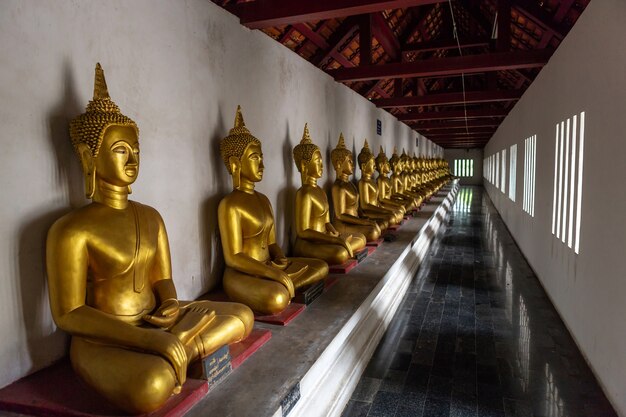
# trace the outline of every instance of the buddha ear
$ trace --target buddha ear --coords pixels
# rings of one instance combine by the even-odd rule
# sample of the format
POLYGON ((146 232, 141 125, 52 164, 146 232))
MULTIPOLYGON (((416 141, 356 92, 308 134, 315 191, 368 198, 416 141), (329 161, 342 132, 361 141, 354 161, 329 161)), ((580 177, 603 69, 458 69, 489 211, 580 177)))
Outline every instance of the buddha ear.
POLYGON ((77 151, 79 155, 83 172, 85 183, 85 193, 87 198, 92 199, 95 191, 95 178, 96 176, 95 159, 88 145, 84 143, 79 143, 77 146, 77 151))
POLYGON ((241 162, 238 158, 234 156, 230 156, 228 160, 230 169, 230 171, 232 174, 233 186, 235 189, 239 188, 240 184, 240 180, 241 162))

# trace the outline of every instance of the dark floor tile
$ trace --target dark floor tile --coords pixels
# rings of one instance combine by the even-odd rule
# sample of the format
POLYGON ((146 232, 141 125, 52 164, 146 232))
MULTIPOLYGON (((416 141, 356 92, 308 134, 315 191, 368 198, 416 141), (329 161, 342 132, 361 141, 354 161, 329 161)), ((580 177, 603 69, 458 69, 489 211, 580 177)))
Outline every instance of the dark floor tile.
POLYGON ((382 383, 381 379, 366 377, 362 377, 352 395, 351 399, 358 401, 371 402, 376 394, 380 388, 382 383))
POLYGON ((449 417, 450 413, 450 399, 429 398, 426 399, 424 407, 423 416, 434 417, 449 417))
POLYGON ((617 417, 542 287, 506 229, 505 225, 480 187, 462 187, 460 193, 471 193, 471 213, 453 210, 445 221, 446 227, 437 235, 412 282, 394 320, 378 346, 343 415, 359 415, 419 416, 570 417, 617 417))
POLYGON ((367 415, 369 417, 393 417, 395 413, 398 406, 401 395, 397 393, 379 391, 376 395, 367 415))
POLYGON ((341 416, 342 417, 367 417, 371 404, 371 403, 362 402, 358 401, 350 400, 346 406, 341 416))

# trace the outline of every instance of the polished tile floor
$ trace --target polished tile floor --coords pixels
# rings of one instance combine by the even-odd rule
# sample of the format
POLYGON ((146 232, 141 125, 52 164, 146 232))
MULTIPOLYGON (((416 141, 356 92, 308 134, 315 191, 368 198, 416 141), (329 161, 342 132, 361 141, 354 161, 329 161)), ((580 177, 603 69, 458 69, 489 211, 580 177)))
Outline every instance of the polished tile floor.
POLYGON ((553 417, 612 417, 616 415, 534 274, 513 241, 482 187, 461 187, 445 229, 437 236, 392 323, 375 352, 343 413, 343 417, 406 417, 516 416, 553 417))

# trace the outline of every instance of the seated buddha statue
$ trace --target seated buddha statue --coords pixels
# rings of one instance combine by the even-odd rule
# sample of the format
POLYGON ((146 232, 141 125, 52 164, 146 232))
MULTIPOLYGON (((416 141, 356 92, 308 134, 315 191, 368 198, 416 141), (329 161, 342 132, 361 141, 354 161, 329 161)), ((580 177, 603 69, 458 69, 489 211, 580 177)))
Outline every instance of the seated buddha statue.
POLYGON ((342 264, 354 256, 354 252, 363 249, 366 245, 366 237, 360 233, 339 234, 330 221, 329 204, 325 191, 316 184, 323 172, 323 165, 321 152, 318 146, 312 143, 307 125, 305 123, 303 137, 300 143, 293 148, 293 155, 296 166, 301 175, 302 186, 296 193, 295 211, 297 235, 293 251, 296 256, 310 257, 322 259, 331 265, 342 264))
POLYGON ((128 199, 131 184, 136 180, 139 170, 138 126, 122 113, 110 98, 102 69, 98 63, 96 67, 94 95, 85 112, 70 123, 70 134, 72 143, 80 159, 85 177, 86 195, 93 202, 67 214, 54 223, 48 234, 46 248, 48 286, 52 316, 58 327, 71 335, 70 359, 75 372, 98 393, 128 413, 146 413, 158 409, 173 394, 179 393, 185 380, 188 365, 210 354, 226 344, 241 341, 251 332, 254 321, 252 311, 243 304, 201 301, 191 302, 178 300, 172 276, 168 238, 162 218, 155 209, 128 199))
POLYGON ((403 183, 404 189, 410 192, 416 196, 419 200, 420 204, 424 197, 424 196, 416 187, 416 183, 411 164, 411 159, 406 153, 404 148, 400 157, 401 162, 402 166, 401 176, 403 183))
POLYGON ((343 135, 341 133, 336 148, 331 151, 331 160, 336 173, 336 179, 332 186, 332 193, 333 205, 335 217, 333 221, 334 227, 341 233, 360 233, 364 235, 368 241, 375 241, 381 236, 381 225, 388 227, 383 221, 378 222, 375 220, 364 217, 359 214, 359 198, 357 190, 353 183, 348 180, 353 171, 353 155, 345 146, 343 135))
POLYGON ((303 288, 326 278, 328 274, 328 265, 324 260, 308 258, 286 258, 280 246, 276 243, 274 217, 270 201, 265 195, 255 191, 255 183, 261 181, 264 169, 261 142, 251 134, 245 125, 241 110, 238 106, 234 126, 220 144, 220 151, 223 161, 232 177, 233 191, 221 200, 218 207, 218 222, 226 267, 223 278, 223 287, 230 299, 247 305, 257 312, 264 314, 277 314, 288 306, 295 295, 295 290, 303 288))
POLYGON ((402 161, 395 148, 389 161, 392 172, 391 179, 393 194, 401 194, 411 198, 413 208, 419 208, 421 204, 421 197, 406 188, 406 176, 403 175, 403 171, 404 167, 402 161))
POLYGON ((381 145, 378 155, 375 160, 376 165, 376 169, 378 173, 377 181, 379 203, 384 207, 393 208, 398 208, 402 210, 403 214, 408 210, 413 209, 413 199, 400 193, 393 193, 393 189, 392 182, 388 175, 390 172, 390 165, 387 157, 381 145))
POLYGON ((370 149, 366 139, 363 147, 357 158, 362 175, 358 183, 359 199, 360 207, 366 217, 374 219, 381 219, 385 220, 391 225, 399 224, 403 220, 404 211, 397 207, 386 207, 381 204, 379 200, 379 193, 377 184, 372 178, 375 168, 375 158, 370 149))

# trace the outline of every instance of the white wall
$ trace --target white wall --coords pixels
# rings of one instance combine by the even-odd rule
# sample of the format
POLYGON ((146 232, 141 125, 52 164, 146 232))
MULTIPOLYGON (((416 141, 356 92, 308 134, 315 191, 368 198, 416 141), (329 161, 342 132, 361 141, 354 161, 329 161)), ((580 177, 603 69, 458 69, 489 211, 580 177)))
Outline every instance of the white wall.
POLYGON ((359 151, 365 137, 376 152, 383 141, 389 152, 394 145, 414 151, 417 134, 391 116, 260 32, 243 28, 235 17, 207 0, 57 1, 11 0, 0 3, 0 144, 0 185, 4 203, 0 207, 0 333, 5 337, 0 346, 0 387, 53 361, 65 353, 67 338, 56 330, 49 313, 44 264, 46 232, 53 221, 71 209, 85 204, 81 172, 69 141, 68 121, 83 111, 92 94, 94 66, 99 61, 103 65, 112 99, 140 126, 142 155, 140 176, 133 188, 132 198, 157 208, 165 220, 170 238, 175 281, 181 298, 194 298, 219 283, 223 269, 216 229, 216 206, 223 195, 231 189, 230 179, 219 157, 219 141, 232 126, 236 106, 241 103, 248 128, 262 140, 266 160, 265 179, 257 188, 271 199, 276 215, 278 238, 285 251, 289 249, 294 193, 300 182, 291 154, 293 146, 300 140, 304 123, 308 121, 313 139, 326 152, 324 185, 331 184, 329 153, 342 130, 348 145, 359 151), (383 136, 376 136, 376 118, 382 119, 383 136))
POLYGON ((448 162, 452 173, 454 173, 454 161, 457 159, 469 159, 473 160, 473 176, 460 178, 459 183, 461 185, 482 185, 483 153, 483 149, 444 149, 444 157, 448 162))
POLYGON ((607 395, 621 416, 626 416, 626 267, 624 260, 626 231, 626 194, 623 190, 626 166, 626 50, 624 43, 626 36, 626 3, 621 0, 592 1, 550 61, 500 127, 485 149, 485 158, 514 144, 518 144, 517 196, 515 204, 503 193, 485 181, 486 187, 494 203, 600 381, 607 395), (555 124, 581 112, 586 111, 581 241, 579 255, 551 234, 554 169, 555 124), (522 211, 524 138, 537 134, 537 177, 534 219, 522 211))

